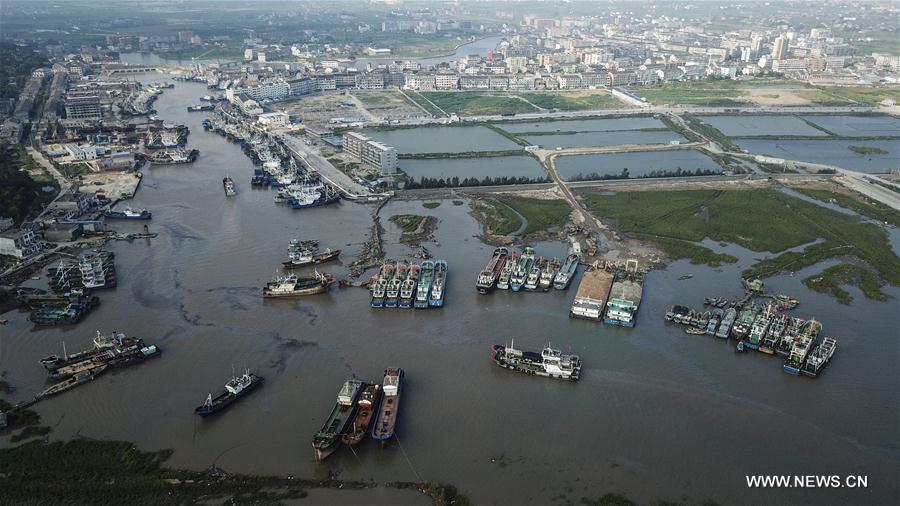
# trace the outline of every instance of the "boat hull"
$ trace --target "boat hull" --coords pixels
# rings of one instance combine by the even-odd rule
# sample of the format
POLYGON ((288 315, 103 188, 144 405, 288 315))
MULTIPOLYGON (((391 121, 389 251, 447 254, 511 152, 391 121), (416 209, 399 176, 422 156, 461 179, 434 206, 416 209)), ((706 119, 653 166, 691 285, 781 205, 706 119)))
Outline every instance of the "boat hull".
POLYGON ((249 386, 243 389, 237 394, 226 393, 216 398, 220 402, 216 402, 211 406, 200 406, 195 409, 195 413, 202 418, 214 415, 223 411, 234 404, 240 399, 256 389, 263 381, 262 377, 254 375, 249 386))
POLYGON ((326 285, 322 286, 319 286, 286 292, 272 292, 264 289, 263 296, 265 298, 286 298, 311 295, 323 293, 327 292, 330 285, 326 285))
POLYGON ((337 259, 340 254, 341 250, 337 250, 326 253, 314 255, 311 260, 303 262, 295 262, 287 261, 283 262, 283 265, 288 268, 296 268, 324 263, 337 259))

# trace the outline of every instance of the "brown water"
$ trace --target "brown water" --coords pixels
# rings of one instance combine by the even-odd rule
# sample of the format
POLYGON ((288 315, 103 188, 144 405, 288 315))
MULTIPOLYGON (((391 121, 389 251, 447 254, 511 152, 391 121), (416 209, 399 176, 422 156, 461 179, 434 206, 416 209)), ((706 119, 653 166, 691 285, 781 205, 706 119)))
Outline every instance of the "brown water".
MULTIPOLYGON (((823 376, 813 381, 783 374, 779 359, 756 353, 735 355, 733 345, 702 336, 690 336, 663 323, 663 311, 674 302, 699 306, 704 295, 738 295, 738 272, 761 255, 732 246, 726 250, 742 258, 739 264, 714 271, 680 262, 648 275, 636 329, 622 330, 566 317, 574 292, 477 294, 471 285, 492 250, 477 239, 478 229, 467 208, 448 201, 429 211, 418 202, 390 202, 382 212, 431 214, 441 219, 431 251, 450 262, 447 306, 439 310, 371 310, 365 289, 349 288, 295 301, 262 301, 259 288, 275 273, 290 238, 318 239, 324 246, 344 249, 343 261, 349 263, 366 234, 372 208, 345 202, 333 207, 296 211, 272 204, 273 191, 250 189, 251 164, 237 146, 201 129, 202 114, 185 112, 185 106, 207 92, 202 85, 179 83, 156 102, 161 117, 191 126, 190 145, 203 153, 194 165, 150 168, 132 205, 151 209, 157 240, 114 243, 120 282, 117 289, 101 293, 103 304, 75 329, 32 331, 23 313, 7 313, 11 324, 0 328, 0 365, 21 400, 42 389, 46 377, 37 360, 67 344, 69 351, 86 347, 95 330, 120 330, 161 345, 162 358, 102 377, 93 383, 36 405, 57 439, 82 436, 135 441, 143 449, 174 448, 171 465, 204 468, 214 462, 228 471, 319 477, 336 471, 342 479, 436 480, 455 484, 477 504, 547 504, 618 491, 645 503, 661 498, 695 503, 710 498, 722 503, 897 504, 900 464, 898 301, 872 302, 853 288, 854 302, 848 307, 806 290, 799 281, 812 270, 769 280, 769 287, 801 298, 798 314, 817 317, 839 342, 836 357, 823 376), (321 464, 315 464, 310 440, 330 411, 341 383, 351 375, 377 380, 387 366, 402 366, 408 374, 399 423, 399 441, 383 449, 367 440, 352 453, 343 449, 321 464), (581 355, 585 365, 581 382, 573 384, 524 376, 495 367, 489 362, 489 345, 512 338, 522 348, 538 350, 546 342, 581 355), (749 490, 745 474, 856 474, 870 477, 866 490, 749 490), (267 378, 266 385, 217 418, 200 422, 191 412, 210 391, 219 391, 234 367, 254 368, 267 378), (226 172, 238 183, 238 196, 226 200, 220 183, 226 172), (676 281, 690 271, 692 280, 676 281)), ((397 243, 398 231, 388 224, 388 256, 397 257, 411 250, 397 243)), ((536 244, 539 254, 562 255, 563 243, 536 244)), ((358 494, 342 499, 326 492, 330 503, 357 503, 358 494)), ((321 269, 342 276, 347 268, 333 263, 321 269)), ((140 229, 139 223, 115 223, 118 230, 140 229)))

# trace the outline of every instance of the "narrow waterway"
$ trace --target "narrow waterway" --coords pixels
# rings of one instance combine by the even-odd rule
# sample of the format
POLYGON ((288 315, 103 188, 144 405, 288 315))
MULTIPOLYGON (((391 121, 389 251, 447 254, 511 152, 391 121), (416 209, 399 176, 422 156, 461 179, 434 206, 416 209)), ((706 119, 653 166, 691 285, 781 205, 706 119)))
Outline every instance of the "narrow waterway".
MULTIPOLYGON (((11 324, 0 328, 0 369, 17 389, 12 397, 23 400, 43 388, 46 377, 37 360, 66 346, 70 351, 86 347, 95 331, 123 331, 161 345, 162 358, 108 376, 36 406, 56 440, 80 436, 134 441, 142 449, 174 448, 170 465, 202 469, 214 463, 230 472, 378 480, 435 480, 454 484, 476 504, 548 504, 617 491, 644 503, 664 499, 696 504, 708 498, 720 503, 891 504, 898 503, 900 340, 896 289, 890 302, 869 301, 854 287, 849 307, 807 290, 800 281, 817 268, 767 280, 768 289, 800 298, 797 314, 822 320, 825 334, 839 339, 837 355, 822 377, 812 380, 783 374, 780 359, 758 353, 734 354, 733 343, 685 333, 663 322, 664 311, 673 303, 700 306, 704 296, 738 296, 740 271, 764 255, 733 246, 723 247, 741 261, 713 270, 680 261, 647 276, 636 329, 624 330, 567 318, 574 292, 476 294, 472 284, 493 248, 481 243, 468 205, 446 200, 430 211, 415 201, 389 202, 382 216, 404 213, 429 214, 440 220, 430 252, 450 263, 446 308, 423 311, 370 309, 365 289, 336 287, 328 294, 295 300, 263 301, 259 289, 276 272, 290 238, 317 239, 324 247, 343 248, 342 263, 319 267, 341 277, 369 231, 371 207, 345 202, 331 207, 297 211, 273 204, 273 191, 250 189, 251 164, 238 147, 200 128, 204 114, 186 112, 185 107, 208 92, 202 84, 178 83, 155 103, 161 118, 190 126, 189 146, 202 151, 194 165, 149 168, 132 206, 151 209, 157 240, 110 243, 118 261, 119 287, 101 294, 103 304, 75 328, 33 331, 22 312, 5 313, 11 324), (352 453, 342 449, 322 464, 315 464, 310 441, 331 410, 341 383, 352 375, 377 381, 387 366, 402 366, 408 374, 399 416, 399 441, 382 448, 367 440, 352 453), (516 374, 491 365, 489 345, 514 340, 520 348, 538 350, 547 343, 581 356, 585 365, 581 382, 573 384, 516 374), (250 366, 266 378, 266 385, 217 418, 200 421, 192 413, 210 391, 219 392, 232 371, 250 366), (747 474, 868 475, 867 489, 747 489, 747 474), (238 196, 225 199, 220 182, 227 172, 238 183, 238 196)), ((398 242, 399 231, 385 220, 388 257, 398 258, 413 252, 398 242)), ((565 243, 537 243, 538 255, 563 256, 565 243)), ((328 492, 330 504, 359 502, 359 494, 342 497, 328 492)), ((119 231, 139 231, 141 223, 115 223, 119 231)))

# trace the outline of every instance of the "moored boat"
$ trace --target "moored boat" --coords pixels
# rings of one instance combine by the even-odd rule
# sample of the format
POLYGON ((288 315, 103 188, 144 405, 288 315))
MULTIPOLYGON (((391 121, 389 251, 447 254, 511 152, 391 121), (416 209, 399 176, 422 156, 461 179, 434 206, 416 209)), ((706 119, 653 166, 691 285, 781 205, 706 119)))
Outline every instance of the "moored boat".
POLYGON ((114 211, 110 210, 104 211, 103 216, 108 219, 123 219, 144 220, 148 220, 152 218, 152 213, 151 213, 145 209, 134 209, 130 207, 126 207, 123 211, 114 211))
POLYGON ((820 345, 816 346, 808 356, 801 371, 803 375, 814 377, 818 376, 830 361, 836 350, 836 339, 829 337, 825 337, 820 345))
POLYGON ((476 288, 479 293, 486 294, 494 288, 502 270, 506 263, 510 251, 504 247, 500 247, 495 249, 490 260, 483 270, 479 274, 476 280, 476 288))
POLYGON ((385 441, 390 439, 395 435, 399 408, 401 397, 403 382, 405 374, 403 370, 399 368, 389 368, 385 370, 383 382, 382 397, 372 431, 372 438, 376 440, 385 441))
POLYGON ((321 428, 315 435, 312 443, 317 461, 323 460, 334 452, 344 435, 348 433, 354 418, 356 403, 362 388, 362 381, 354 378, 344 383, 337 397, 337 401, 329 417, 321 428))
POLYGON ((572 253, 574 254, 569 254, 554 277, 553 285, 555 289, 562 290, 567 289, 576 274, 579 262, 579 255, 572 253))
POLYGON ((444 304, 446 290, 446 286, 445 286, 448 273, 448 263, 444 260, 439 260, 435 262, 435 270, 434 279, 429 297, 428 303, 430 307, 442 307, 444 304))
POLYGON ((540 282, 540 278, 543 271, 546 267, 549 261, 541 255, 533 264, 526 277, 526 280, 523 286, 524 290, 533 291, 537 290, 540 282))
POLYGON ((554 257, 542 270, 540 275, 539 286, 543 291, 548 291, 552 286, 556 275, 562 265, 558 257, 554 257))
POLYGON ((415 308, 429 308, 428 300, 434 278, 435 270, 435 264, 432 260, 427 260, 422 263, 421 273, 416 290, 414 305, 415 308))
POLYGON ((394 266, 386 263, 381 268, 372 286, 372 297, 370 303, 371 307, 379 308, 384 306, 387 284, 393 273, 394 266))
POLYGON ((636 314, 639 308, 642 296, 643 274, 637 270, 638 264, 636 260, 627 260, 625 269, 617 272, 609 294, 609 299, 606 305, 606 315, 603 321, 606 324, 621 326, 630 328, 635 326, 636 314))
POLYGON ((105 371, 108 367, 105 363, 92 368, 83 370, 72 376, 60 382, 54 384, 39 393, 35 398, 40 399, 61 393, 68 390, 90 381, 94 379, 105 371))
POLYGON ((293 273, 287 276, 277 276, 264 287, 263 292, 263 298, 272 298, 302 296, 322 293, 327 292, 330 286, 335 282, 335 278, 332 276, 315 272, 313 276, 299 277, 293 273))
POLYGON ((398 300, 398 306, 402 308, 411 308, 412 306, 413 300, 416 295, 416 289, 421 268, 416 264, 412 264, 407 271, 406 279, 403 280, 400 290, 398 300))
POLYGON ((530 247, 525 247, 512 272, 510 279, 510 289, 517 292, 522 289, 527 279, 529 273, 535 260, 535 253, 534 249, 530 247))
POLYGON ((510 287, 510 280, 513 270, 518 259, 518 253, 512 252, 505 263, 498 278, 497 279, 496 288, 504 290, 508 290, 510 287))
POLYGON ((351 428, 342 438, 343 443, 350 445, 355 445, 362 441, 369 429, 374 419, 375 410, 378 406, 382 393, 380 384, 368 383, 364 387, 357 401, 357 410, 351 428))
POLYGON ((384 307, 397 307, 399 303, 399 298, 400 290, 406 277, 406 272, 408 268, 406 264, 401 262, 397 264, 394 270, 394 276, 388 281, 385 296, 384 307))

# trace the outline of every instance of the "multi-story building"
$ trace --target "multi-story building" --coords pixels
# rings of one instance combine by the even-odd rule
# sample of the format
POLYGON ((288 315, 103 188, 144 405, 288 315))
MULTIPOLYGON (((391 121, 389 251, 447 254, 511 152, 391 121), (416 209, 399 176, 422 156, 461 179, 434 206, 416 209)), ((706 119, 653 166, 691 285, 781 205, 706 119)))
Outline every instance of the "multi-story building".
POLYGON ((775 39, 771 55, 773 60, 780 60, 786 58, 789 49, 787 37, 780 36, 775 39))
POLYGON ((27 258, 41 250, 40 243, 31 230, 22 230, 14 232, 5 232, 0 235, 0 255, 10 256, 21 259, 27 258))
POLYGON ((102 112, 98 95, 87 95, 89 96, 67 97, 64 102, 66 117, 72 119, 98 119, 102 117, 102 112))
POLYGON ((364 166, 375 169, 384 174, 390 174, 396 172, 399 167, 396 148, 387 146, 379 142, 375 141, 364 135, 356 132, 347 132, 342 136, 343 152, 360 161, 364 166))
POLYGON ((363 145, 370 141, 370 138, 362 134, 355 132, 348 132, 343 135, 342 139, 343 151, 347 154, 356 159, 361 159, 363 145))

